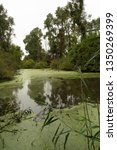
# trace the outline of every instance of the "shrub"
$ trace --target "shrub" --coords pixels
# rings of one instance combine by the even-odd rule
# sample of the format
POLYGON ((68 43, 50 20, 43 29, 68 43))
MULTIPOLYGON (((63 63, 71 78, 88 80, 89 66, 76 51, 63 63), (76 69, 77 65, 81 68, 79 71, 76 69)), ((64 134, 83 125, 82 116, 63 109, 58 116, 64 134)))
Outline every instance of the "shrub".
POLYGON ((64 58, 60 61, 59 68, 59 69, 68 71, 69 70, 73 70, 74 66, 71 62, 69 58, 67 57, 65 58, 64 58))
POLYGON ((51 62, 50 67, 53 69, 59 69, 59 63, 60 63, 59 59, 53 59, 51 62))
POLYGON ((16 69, 16 64, 13 58, 10 54, 6 53, 4 53, 0 52, 0 79, 12 79, 12 78, 15 73, 16 69))
POLYGON ((35 64, 35 62, 31 59, 26 59, 28 60, 24 60, 22 63, 22 68, 28 69, 33 68, 34 68, 35 64))
POLYGON ((41 61, 39 62, 37 62, 34 67, 36 69, 41 69, 49 67, 48 66, 47 62, 41 61))

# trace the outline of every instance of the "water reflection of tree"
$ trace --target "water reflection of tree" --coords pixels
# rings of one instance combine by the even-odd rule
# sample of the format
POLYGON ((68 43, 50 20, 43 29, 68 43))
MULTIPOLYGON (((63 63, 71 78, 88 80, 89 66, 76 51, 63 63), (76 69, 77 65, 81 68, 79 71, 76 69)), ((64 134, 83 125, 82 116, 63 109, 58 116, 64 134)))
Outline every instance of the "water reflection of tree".
POLYGON ((35 102, 39 104, 40 105, 46 104, 45 103, 45 98, 43 94, 44 90, 43 92, 44 81, 42 80, 31 79, 29 85, 28 83, 28 87, 29 89, 28 94, 31 98, 35 100, 35 102))
MULTIPOLYGON (((56 108, 57 107, 61 108, 62 107, 69 107, 72 105, 77 105, 81 100, 81 83, 80 79, 71 79, 67 80, 63 79, 55 79, 49 78, 47 79, 38 81, 33 79, 28 86, 29 87, 29 91, 28 93, 32 99, 33 98, 39 105, 45 105, 43 104, 49 103, 52 107, 56 108), (48 89, 50 93, 51 91, 51 94, 50 95, 47 91, 48 89), (46 88, 44 88, 45 86, 46 84, 46 88)), ((90 98, 89 100, 91 100, 95 102, 95 99, 99 98, 99 79, 86 79, 86 83, 88 87, 87 93, 87 97, 91 97, 90 98)), ((82 87, 86 90, 84 86, 82 87)))
POLYGON ((50 97, 50 101, 52 101, 53 108, 54 107, 60 107, 58 108, 64 107, 68 107, 72 105, 78 104, 79 100, 79 95, 76 93, 79 93, 78 88, 76 84, 75 85, 73 80, 68 80, 58 79, 60 80, 56 80, 54 83, 53 81, 52 88, 53 86, 52 91, 52 96, 50 97), (58 84, 59 83, 61 84, 58 84))
POLYGON ((2 116, 8 113, 12 113, 16 112, 19 108, 15 100, 15 96, 13 99, 13 97, 9 98, 11 97, 8 97, 4 98, 0 98, 0 116, 2 116))
POLYGON ((19 89, 22 89, 22 84, 16 86, 15 85, 11 85, 7 86, 7 85, 0 88, 0 98, 9 97, 14 97, 15 93, 17 93, 19 89))
POLYGON ((17 85, 19 86, 7 86, 0 89, 0 115, 1 115, 8 114, 6 113, 17 111, 15 110, 19 109, 19 105, 16 101, 16 94, 18 91, 18 90, 22 88, 22 85, 17 85))

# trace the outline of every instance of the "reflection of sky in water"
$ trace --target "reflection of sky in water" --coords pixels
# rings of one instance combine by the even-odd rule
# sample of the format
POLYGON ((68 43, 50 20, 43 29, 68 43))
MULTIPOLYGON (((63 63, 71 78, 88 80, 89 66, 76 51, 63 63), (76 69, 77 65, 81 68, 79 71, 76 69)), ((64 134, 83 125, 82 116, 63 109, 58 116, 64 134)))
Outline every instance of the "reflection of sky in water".
MULTIPOLYGON (((52 89, 52 85, 51 81, 47 80, 44 82, 44 91, 43 95, 45 98, 45 103, 50 105, 51 107, 52 104, 51 98, 52 99, 51 97, 53 96, 52 89)), ((60 94, 61 94, 61 92, 59 93, 55 93, 53 100, 53 102, 55 98, 56 102, 56 108, 64 108, 66 104, 62 101, 64 100, 62 99, 60 94)), ((74 106, 74 104, 75 99, 74 95, 68 95, 71 93, 67 93, 66 101, 69 103, 71 101, 74 106)), ((67 88, 70 90, 69 85, 67 88)), ((63 92, 65 89, 62 89, 63 92)), ((56 92, 60 91, 62 90, 59 90, 56 92)))
POLYGON ((13 91, 13 95, 17 96, 16 97, 17 102, 20 106, 20 108, 21 110, 30 109, 34 112, 36 113, 39 112, 40 108, 38 104, 28 95, 29 90, 28 85, 30 82, 30 80, 26 80, 23 85, 23 88, 22 89, 18 89, 17 93, 16 91, 13 91))
MULTIPOLYGON (((74 105, 77 105, 81 100, 81 93, 80 80, 78 79, 68 79, 50 78, 45 78, 41 79, 39 78, 35 78, 33 79, 27 79, 23 80, 23 84, 19 87, 20 86, 15 87, 13 86, 5 87, 4 89, 0 90, 0 96, 4 95, 9 96, 14 95, 16 98, 16 100, 19 105, 21 110, 29 109, 30 108, 33 112, 37 113, 44 109, 45 105, 47 105, 47 104, 55 108, 59 108, 70 107, 74 105)), ((90 98, 95 104, 96 100, 94 99, 99 99, 99 79, 86 79, 86 83, 88 84, 88 89, 89 87, 90 94, 88 93, 88 99, 90 102, 90 98)))
MULTIPOLYGON (((29 91, 34 92, 32 91, 36 89, 31 90, 29 87, 30 84, 31 86, 31 80, 25 80, 23 84, 22 88, 18 89, 17 91, 15 90, 13 91, 13 95, 17 96, 16 97, 17 102, 19 105, 21 110, 30 109, 34 112, 37 113, 41 110, 42 106, 36 103, 32 97, 31 97, 29 93, 31 92, 29 91)), ((66 105, 61 96, 61 92, 63 95, 62 91, 63 93, 65 89, 61 89, 61 91, 60 88, 62 88, 63 87, 59 87, 59 88, 54 94, 52 92, 56 89, 53 89, 52 84, 50 80, 45 80, 41 86, 42 86, 41 89, 43 89, 41 94, 40 92, 40 91, 37 92, 44 96, 44 101, 45 105, 47 105, 58 108, 64 108, 65 106, 66 105), (53 105, 54 102, 52 101, 55 101, 55 104, 53 105)), ((66 102, 68 103, 72 103, 74 106, 75 99, 74 95, 73 95, 69 93, 67 93, 68 95, 66 97, 66 102)), ((39 84, 38 82, 36 83, 39 84)), ((37 85, 39 86, 41 85, 37 85)), ((69 87, 68 88, 69 90, 69 87)))
POLYGON ((46 81, 44 84, 44 94, 43 94, 45 97, 45 102, 50 105, 51 105, 52 101, 51 103, 50 98, 52 94, 52 86, 49 81, 46 81))

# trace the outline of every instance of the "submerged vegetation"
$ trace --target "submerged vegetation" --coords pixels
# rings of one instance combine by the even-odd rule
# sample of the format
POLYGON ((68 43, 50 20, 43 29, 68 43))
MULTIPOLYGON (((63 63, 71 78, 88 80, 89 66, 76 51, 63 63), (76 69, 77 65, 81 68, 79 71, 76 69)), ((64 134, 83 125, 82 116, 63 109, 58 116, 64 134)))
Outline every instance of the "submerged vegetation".
POLYGON ((80 79, 81 81, 80 88, 81 86, 81 99, 77 106, 67 110, 61 110, 61 107, 59 110, 55 110, 54 112, 50 110, 46 117, 42 126, 42 130, 48 126, 52 126, 50 125, 59 120, 58 126, 57 126, 55 131, 53 134, 52 140, 51 142, 53 143, 55 150, 57 146, 57 142, 60 140, 61 136, 64 136, 63 148, 62 146, 61 149, 67 149, 66 146, 67 142, 69 141, 69 137, 75 133, 77 138, 81 135, 85 138, 86 142, 84 147, 88 150, 99 150, 100 148, 100 117, 99 102, 98 100, 95 104, 89 103, 90 95, 90 94, 86 92, 89 90, 87 85, 81 73, 80 79), (72 124, 71 122, 72 120, 72 124))
POLYGON ((68 149, 68 146, 71 139, 74 134, 75 134, 76 138, 81 138, 77 144, 76 144, 74 149, 73 147, 73 150, 78 148, 81 148, 78 146, 76 147, 76 145, 80 145, 83 148, 81 149, 93 150, 97 150, 99 149, 100 137, 99 121, 96 115, 97 115, 98 109, 98 105, 94 105, 92 108, 92 105, 89 103, 85 103, 84 101, 84 103, 77 105, 79 106, 74 107, 71 109, 60 110, 56 110, 53 112, 49 112, 45 119, 41 129, 42 131, 49 127, 54 126, 55 123, 56 125, 55 131, 52 133, 51 141, 53 144, 55 149, 57 149, 58 143, 61 141, 61 150, 62 149, 68 149), (82 139, 84 139, 84 145, 83 147, 81 143, 82 139), (63 141, 62 142, 61 139, 62 137, 63 141))
MULTIPOLYGON (((9 150, 15 150, 17 144, 20 144, 21 146, 18 150, 22 147, 27 150, 31 148, 37 150, 40 146, 40 150, 44 150, 48 147, 49 150, 72 150, 70 149, 77 150, 78 148, 87 149, 91 149, 93 150, 92 145, 97 150, 99 146, 99 100, 97 95, 99 95, 99 85, 97 86, 99 79, 95 82, 95 77, 99 77, 99 74, 91 73, 79 74, 76 72, 71 71, 67 72, 63 71, 41 70, 27 70, 21 70, 22 75, 18 75, 16 80, 22 82, 21 78, 23 78, 23 85, 16 87, 16 83, 11 81, 11 85, 3 83, 2 82, 0 96, 2 96, 1 93, 5 92, 9 95, 7 90, 9 89, 11 93, 16 91, 16 96, 17 100, 12 98, 8 98, 2 99, 0 105, 2 106, 1 111, 2 112, 2 108, 4 107, 5 112, 1 113, 6 115, 0 117, 1 122, 1 126, 6 125, 10 120, 10 124, 4 127, 4 131, 2 127, 0 145, 2 150, 7 150, 9 145, 9 150), (41 112, 39 108, 38 109, 39 113, 34 114, 31 110, 33 107, 33 103, 30 109, 25 107, 24 110, 19 110, 20 106, 25 105, 30 102, 29 96, 41 108, 41 112), (29 140, 30 144, 26 144, 25 138, 29 140), (24 98, 18 101, 18 94, 20 98, 24 98), (28 84, 24 84, 29 80, 28 84), (6 86, 5 90, 1 90, 6 86), (12 88, 15 89, 11 91, 12 88), (29 89, 26 91, 27 87, 29 89), (95 90, 93 94, 94 88, 95 90)), ((17 82, 18 85, 22 83, 17 82)))
POLYGON ((79 149, 94 150, 98 150, 99 146, 99 124, 97 115, 98 111, 98 106, 97 104, 93 104, 87 103, 83 102, 85 103, 82 103, 77 106, 75 106, 70 109, 66 108, 67 109, 59 109, 57 110, 55 109, 51 112, 42 116, 36 116, 31 114, 26 111, 22 112, 15 112, 11 115, 3 117, 0 117, 0 148, 4 150, 4 149, 7 150, 9 146, 9 150, 15 150, 17 144, 20 144, 20 147, 18 147, 18 150, 21 150, 22 147, 26 149, 26 150, 30 149, 34 149, 36 150, 39 148, 41 149, 39 150, 43 150, 47 148, 49 150, 62 150, 66 149, 67 150, 71 150, 71 148, 74 150, 79 149), (25 139, 27 139, 30 141, 27 146, 27 143, 25 139), (88 113, 86 112, 84 111, 88 111, 88 113))

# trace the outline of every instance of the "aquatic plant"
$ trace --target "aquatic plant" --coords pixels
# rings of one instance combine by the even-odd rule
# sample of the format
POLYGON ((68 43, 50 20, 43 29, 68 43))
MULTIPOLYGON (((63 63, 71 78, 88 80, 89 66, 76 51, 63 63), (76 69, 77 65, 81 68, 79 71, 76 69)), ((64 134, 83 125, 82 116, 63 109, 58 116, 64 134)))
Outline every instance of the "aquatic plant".
POLYGON ((22 112, 19 108, 18 104, 16 102, 15 97, 7 97, 3 98, 0 98, 0 141, 2 144, 3 149, 5 145, 5 140, 2 136, 2 133, 6 133, 4 132, 15 134, 18 132, 20 132, 20 130, 15 126, 23 120, 30 119, 30 116, 29 118, 27 117, 30 113, 31 115, 31 110, 29 109, 23 111, 22 112), (11 128, 12 127, 14 128, 11 128))
POLYGON ((64 140, 63 149, 66 149, 66 146, 69 139, 70 135, 74 133, 77 134, 77 138, 79 134, 84 136, 87 140, 87 150, 95 150, 99 149, 100 135, 100 121, 99 116, 100 114, 99 109, 99 105, 98 101, 95 105, 96 109, 96 116, 97 120, 96 124, 94 120, 92 120, 91 111, 92 107, 92 105, 90 110, 90 107, 89 98, 87 94, 86 90, 89 90, 86 83, 84 77, 83 79, 82 73, 79 68, 81 83, 81 91, 82 109, 83 107, 82 115, 79 116, 77 113, 78 110, 76 110, 76 117, 74 118, 71 117, 69 113, 67 113, 67 115, 70 119, 71 121, 75 120, 76 125, 80 123, 81 125, 81 127, 80 128, 76 128, 73 126, 72 126, 67 122, 64 121, 66 120, 62 118, 64 115, 64 110, 59 109, 60 115, 57 114, 57 115, 53 112, 49 112, 46 117, 44 122, 42 126, 42 130, 48 126, 50 126, 52 123, 57 122, 58 124, 58 126, 55 131, 51 140, 54 145, 55 149, 56 149, 57 144, 62 135, 63 137, 64 135, 64 140), (85 87, 85 91, 84 89, 85 87))

